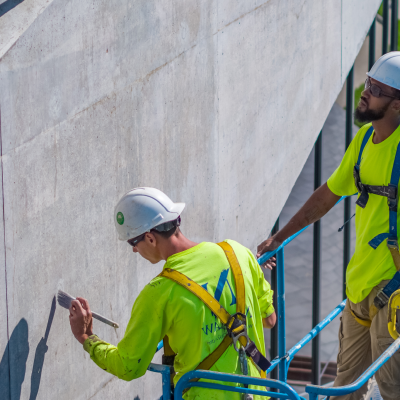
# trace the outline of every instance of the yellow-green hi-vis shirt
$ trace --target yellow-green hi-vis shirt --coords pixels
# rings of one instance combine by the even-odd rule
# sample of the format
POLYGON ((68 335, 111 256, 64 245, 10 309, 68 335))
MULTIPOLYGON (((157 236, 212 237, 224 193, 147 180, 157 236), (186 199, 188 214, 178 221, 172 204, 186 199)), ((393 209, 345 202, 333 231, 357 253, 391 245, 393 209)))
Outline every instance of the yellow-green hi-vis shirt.
MULTIPOLYGON (((83 346, 98 366, 124 380, 131 380, 144 375, 153 357, 159 342, 167 334, 172 349, 176 354, 174 367, 176 372, 174 380, 175 385, 183 374, 196 368, 203 359, 216 349, 226 334, 224 326, 198 298, 183 287, 165 277, 156 277, 144 288, 135 301, 125 335, 116 347, 98 339, 87 339, 83 346)), ((204 242, 192 248, 169 257, 163 268, 174 269, 184 274, 203 287, 217 299, 231 315, 236 312, 236 299, 234 278, 224 251, 217 244, 204 242)), ((247 324, 249 337, 253 340, 259 350, 265 355, 264 335, 262 319, 273 313, 272 297, 273 293, 251 251, 234 241, 226 240, 233 248, 242 269, 245 284, 247 324)), ((185 394, 184 399, 231 400, 241 400, 241 394, 193 387, 185 394)), ((237 353, 231 345, 210 370, 228 373, 241 374, 237 353)), ((261 376, 249 360, 250 375, 256 377, 261 376)), ((253 396, 259 400, 267 397, 253 396)))
MULTIPOLYGON (((356 240, 355 251, 347 268, 346 281, 346 292, 349 299, 354 303, 358 303, 368 296, 372 289, 383 280, 391 279, 397 271, 385 240, 375 250, 367 243, 379 234, 389 232, 389 210, 386 197, 370 194, 366 208, 356 207, 355 225, 356 229, 356 240)), ((375 145, 372 141, 374 133, 369 139, 363 151, 360 167, 360 177, 362 183, 372 185, 388 185, 390 182, 393 165, 398 144, 400 140, 400 126, 394 133, 381 143, 375 145)), ((340 165, 327 181, 329 189, 335 194, 341 196, 351 195, 357 192, 353 176, 353 168, 357 161, 363 138, 371 124, 367 124, 360 129, 348 148, 340 165)), ((398 213, 398 230, 399 228, 399 217, 398 213)))

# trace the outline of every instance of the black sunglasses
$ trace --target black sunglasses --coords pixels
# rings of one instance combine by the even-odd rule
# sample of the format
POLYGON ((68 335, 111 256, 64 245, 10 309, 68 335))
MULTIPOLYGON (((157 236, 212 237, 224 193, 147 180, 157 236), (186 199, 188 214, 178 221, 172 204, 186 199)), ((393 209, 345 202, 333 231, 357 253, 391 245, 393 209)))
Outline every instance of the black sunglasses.
POLYGON ((371 79, 368 77, 365 81, 365 90, 370 89, 372 96, 379 98, 379 97, 384 96, 393 98, 398 99, 398 96, 396 96, 390 95, 382 91, 382 90, 378 85, 372 84, 371 83, 371 79))
POLYGON ((128 243, 129 244, 133 247, 135 247, 140 241, 144 239, 145 235, 147 232, 144 233, 134 238, 130 239, 127 241, 128 243))

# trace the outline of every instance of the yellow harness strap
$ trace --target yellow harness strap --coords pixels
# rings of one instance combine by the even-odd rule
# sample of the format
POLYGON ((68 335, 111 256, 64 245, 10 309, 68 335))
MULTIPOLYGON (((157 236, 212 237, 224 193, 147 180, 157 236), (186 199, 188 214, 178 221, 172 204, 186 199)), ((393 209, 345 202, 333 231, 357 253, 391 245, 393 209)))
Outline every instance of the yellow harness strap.
POLYGON ((236 293, 237 305, 236 312, 239 313, 245 314, 245 287, 244 280, 241 268, 236 256, 231 246, 226 242, 217 243, 224 251, 229 263, 234 277, 236 289, 236 293))
MULTIPOLYGON (((369 326, 371 326, 373 318, 376 316, 379 311, 379 309, 374 305, 376 304, 372 304, 369 309, 369 314, 371 321, 369 321, 369 326)), ((359 322, 357 318, 356 317, 357 322, 359 322)))
POLYGON ((400 255, 398 249, 391 247, 389 249, 391 254, 397 271, 400 271, 400 255))
POLYGON ((357 317, 354 312, 350 309, 350 312, 351 314, 358 323, 368 328, 370 328, 372 322, 367 320, 363 320, 357 317))
POLYGON ((167 278, 175 282, 184 287, 195 295, 206 304, 207 307, 225 324, 227 324, 229 319, 230 319, 230 315, 210 293, 205 289, 189 278, 185 275, 175 270, 167 268, 162 271, 158 276, 167 278))
MULTIPOLYGON (((180 272, 166 268, 157 276, 167 278, 175 282, 184 287, 191 292, 203 302, 221 321, 224 325, 232 326, 233 322, 231 316, 219 302, 204 288, 180 272)), ((235 281, 237 305, 237 312, 245 314, 245 289, 244 280, 241 268, 236 256, 231 246, 225 242, 217 243, 223 250, 229 262, 235 281)), ((199 364, 195 369, 202 370, 209 370, 224 353, 232 343, 232 338, 226 335, 220 345, 199 364)), ((240 337, 239 340, 242 345, 246 346, 247 342, 245 337, 240 337)), ((262 378, 266 377, 265 371, 260 370, 260 374, 262 378)), ((236 328, 240 331, 244 328, 236 328)), ((253 360, 251 360, 256 367, 253 360)))

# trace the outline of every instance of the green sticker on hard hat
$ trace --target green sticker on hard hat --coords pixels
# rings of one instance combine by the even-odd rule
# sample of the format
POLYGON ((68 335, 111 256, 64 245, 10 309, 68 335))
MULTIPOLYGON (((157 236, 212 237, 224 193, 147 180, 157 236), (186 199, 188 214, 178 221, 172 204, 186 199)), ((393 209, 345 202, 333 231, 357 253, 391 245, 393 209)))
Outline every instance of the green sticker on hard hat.
POLYGON ((116 219, 118 223, 118 224, 123 225, 124 221, 124 214, 123 216, 122 212, 118 212, 116 218, 116 219))

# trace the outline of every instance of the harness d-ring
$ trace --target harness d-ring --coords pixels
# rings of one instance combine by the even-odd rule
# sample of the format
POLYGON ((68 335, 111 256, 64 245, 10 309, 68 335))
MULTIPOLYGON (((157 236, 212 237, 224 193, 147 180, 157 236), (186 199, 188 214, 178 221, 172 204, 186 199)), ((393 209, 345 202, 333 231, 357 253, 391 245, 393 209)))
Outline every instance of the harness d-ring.
POLYGON ((242 332, 236 335, 232 336, 233 344, 234 348, 238 353, 240 348, 241 347, 246 351, 249 347, 250 343, 251 343, 247 333, 247 328, 245 325, 244 328, 242 332), (245 338, 247 344, 243 345, 242 341, 239 340, 241 337, 245 338), (237 342, 239 341, 239 349, 237 346, 237 342))

